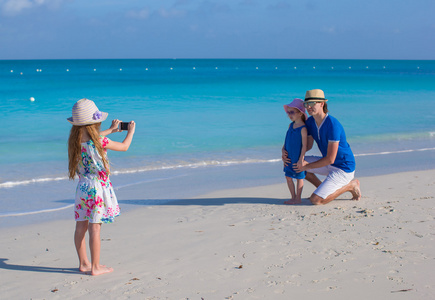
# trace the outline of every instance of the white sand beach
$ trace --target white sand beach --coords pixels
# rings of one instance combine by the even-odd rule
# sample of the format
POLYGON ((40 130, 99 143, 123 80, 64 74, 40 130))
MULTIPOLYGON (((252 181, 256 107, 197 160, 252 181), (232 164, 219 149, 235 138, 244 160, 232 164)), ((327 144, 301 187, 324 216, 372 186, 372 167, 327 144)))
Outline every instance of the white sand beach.
MULTIPOLYGON (((350 201, 350 193, 324 206, 312 206, 306 199, 314 189, 306 182, 303 204, 294 206, 283 205, 289 194, 283 178, 283 184, 242 189, 217 191, 194 199, 187 199, 157 206, 144 206, 120 215, 115 224, 103 225, 102 236, 101 262, 114 268, 114 273, 94 277, 78 273, 78 263, 73 242, 74 223, 73 219, 0 230, 0 298, 7 299, 170 299, 320 299, 435 299, 435 284, 433 273, 435 266, 435 222, 434 218, 435 170, 430 170, 361 178, 362 201, 350 201)), ((141 200, 140 188, 119 192, 118 199, 141 200)))

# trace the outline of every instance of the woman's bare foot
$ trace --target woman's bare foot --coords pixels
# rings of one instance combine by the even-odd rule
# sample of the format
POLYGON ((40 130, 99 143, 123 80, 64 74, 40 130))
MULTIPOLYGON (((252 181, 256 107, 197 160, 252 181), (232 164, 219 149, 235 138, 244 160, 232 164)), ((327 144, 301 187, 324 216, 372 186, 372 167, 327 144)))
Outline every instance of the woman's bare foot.
POLYGON ((294 205, 295 204, 301 204, 301 199, 297 199, 295 200, 291 199, 286 201, 285 200, 284 204, 294 205))
POLYGON ((91 275, 96 276, 108 273, 113 272, 113 268, 108 267, 104 265, 101 265, 97 268, 93 268, 91 272, 91 275))
POLYGON ((358 179, 354 179, 353 181, 352 179, 353 186, 353 190, 351 192, 353 196, 352 200, 360 200, 361 198, 361 196, 360 183, 358 179))

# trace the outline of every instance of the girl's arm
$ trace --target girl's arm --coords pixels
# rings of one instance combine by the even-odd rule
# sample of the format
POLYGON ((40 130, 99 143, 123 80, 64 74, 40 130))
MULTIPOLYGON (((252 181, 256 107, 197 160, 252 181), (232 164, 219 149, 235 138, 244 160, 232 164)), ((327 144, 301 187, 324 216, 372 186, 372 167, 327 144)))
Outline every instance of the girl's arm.
POLYGON ((135 130, 135 122, 131 121, 128 126, 128 132, 123 142, 122 143, 110 140, 108 144, 107 144, 105 148, 108 149, 116 151, 127 151, 132 141, 135 130))
MULTIPOLYGON (((289 157, 288 158, 288 153, 285 149, 285 143, 282 148, 282 159, 285 167, 286 166, 287 166, 291 164, 291 161, 289 157)), ((289 129, 291 125, 290 123, 289 127, 289 129)))
POLYGON ((112 119, 112 123, 108 130, 100 131, 100 135, 105 136, 106 136, 112 133, 119 132, 122 130, 119 130, 119 124, 121 121, 117 119, 113 120, 112 119))
POLYGON ((307 130, 305 127, 301 129, 301 133, 302 143, 301 152, 298 163, 297 162, 298 166, 302 166, 302 162, 304 161, 305 154, 307 151, 307 145, 308 141, 307 136, 307 130))

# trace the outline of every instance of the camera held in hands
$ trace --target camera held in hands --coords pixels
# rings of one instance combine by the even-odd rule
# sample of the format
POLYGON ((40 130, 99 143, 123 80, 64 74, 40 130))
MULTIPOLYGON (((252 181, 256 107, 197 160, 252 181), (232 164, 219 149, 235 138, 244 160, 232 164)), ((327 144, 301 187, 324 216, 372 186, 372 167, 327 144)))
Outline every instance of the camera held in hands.
POLYGON ((128 130, 128 128, 129 122, 121 122, 120 125, 120 130, 125 131, 123 130, 128 130))

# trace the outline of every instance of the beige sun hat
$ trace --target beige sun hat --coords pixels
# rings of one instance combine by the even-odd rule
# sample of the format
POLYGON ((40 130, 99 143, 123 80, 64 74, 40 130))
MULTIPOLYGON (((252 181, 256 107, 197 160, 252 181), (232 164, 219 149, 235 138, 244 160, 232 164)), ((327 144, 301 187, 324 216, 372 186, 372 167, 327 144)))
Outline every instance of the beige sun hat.
POLYGON ((314 90, 310 90, 306 91, 305 100, 304 102, 324 102, 328 101, 325 97, 323 90, 317 89, 312 89, 314 90))
POLYGON ((83 98, 75 103, 72 109, 72 117, 66 119, 73 125, 80 126, 103 122, 107 117, 109 113, 99 111, 97 107, 93 101, 85 98, 83 98))

